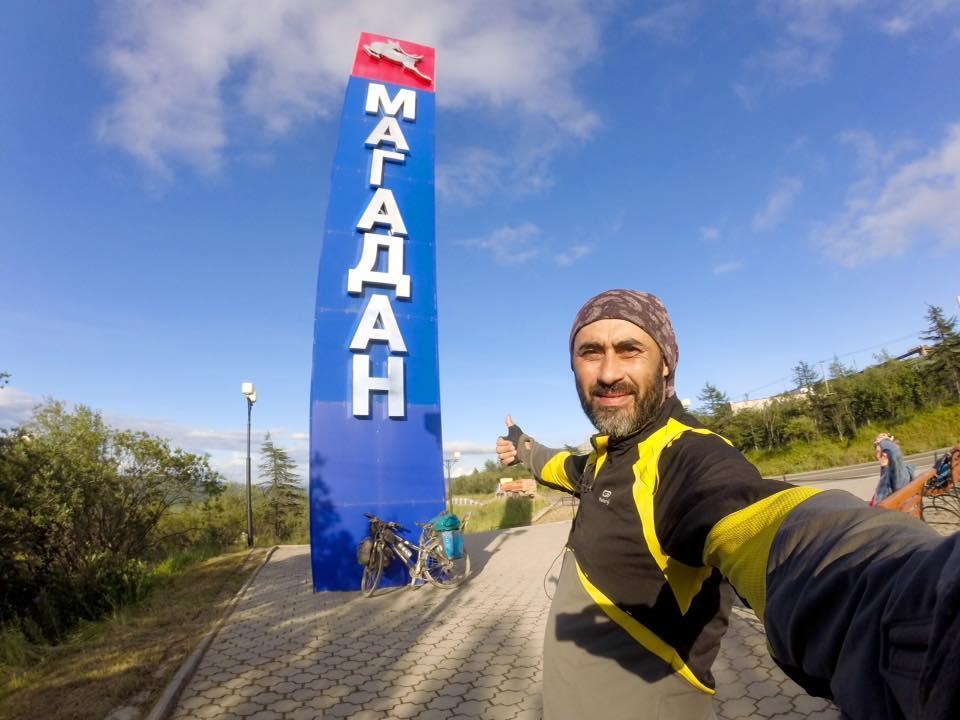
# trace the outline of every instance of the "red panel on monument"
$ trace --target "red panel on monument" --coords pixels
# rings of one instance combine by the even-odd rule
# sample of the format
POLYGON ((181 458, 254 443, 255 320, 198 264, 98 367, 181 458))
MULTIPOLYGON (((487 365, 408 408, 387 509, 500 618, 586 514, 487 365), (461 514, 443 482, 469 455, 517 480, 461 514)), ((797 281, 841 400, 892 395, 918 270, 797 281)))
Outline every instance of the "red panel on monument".
POLYGON ((385 36, 362 32, 359 43, 352 72, 353 76, 434 92, 436 87, 435 66, 435 48, 402 41, 402 48, 399 41, 385 36))

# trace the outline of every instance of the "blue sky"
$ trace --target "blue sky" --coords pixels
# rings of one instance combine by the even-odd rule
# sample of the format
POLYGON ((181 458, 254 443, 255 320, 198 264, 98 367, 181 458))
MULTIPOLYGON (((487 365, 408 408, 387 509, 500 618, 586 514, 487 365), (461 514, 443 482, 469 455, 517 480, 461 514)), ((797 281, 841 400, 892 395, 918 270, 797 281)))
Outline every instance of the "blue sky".
POLYGON ((301 461, 306 455, 314 287, 340 104, 360 31, 381 33, 438 48, 438 290, 444 447, 463 451, 466 470, 487 458, 506 412, 547 443, 580 443, 590 432, 574 393, 566 346, 570 321, 586 297, 613 286, 657 292, 672 313, 680 344, 678 395, 694 399, 708 380, 737 400, 784 391, 795 363, 842 358, 863 368, 882 347, 896 355, 916 343, 928 302, 955 314, 960 248, 960 1, 816 0, 617 2, 370 2, 218 0, 156 3, 41 3, 13 0, 0 5, 0 368, 13 376, 0 395, 0 426, 16 423, 45 396, 97 407, 115 424, 160 432, 187 449, 207 452, 230 479, 242 477, 245 431, 244 379, 257 382, 254 433, 270 432, 301 461))

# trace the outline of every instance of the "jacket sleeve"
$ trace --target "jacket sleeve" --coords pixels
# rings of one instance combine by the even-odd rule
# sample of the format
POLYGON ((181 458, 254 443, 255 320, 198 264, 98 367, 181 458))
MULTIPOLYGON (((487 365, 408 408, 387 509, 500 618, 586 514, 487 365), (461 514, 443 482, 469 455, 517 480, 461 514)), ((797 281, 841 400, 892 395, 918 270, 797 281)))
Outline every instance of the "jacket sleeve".
POLYGON ((914 718, 928 720, 956 718, 960 702, 960 534, 943 538, 921 522, 903 513, 866 507, 862 501, 843 491, 827 491, 810 498, 787 514, 772 541, 766 565, 766 604, 763 618, 772 655, 788 675, 812 692, 833 698, 850 718, 914 718))
POLYGON ((874 496, 876 504, 880 502, 890 495, 893 491, 891 479, 890 464, 881 468, 880 478, 876 487, 874 496))
POLYGON ((765 480, 735 449, 722 447, 720 437, 678 440, 661 458, 661 473, 685 471, 683 487, 665 487, 658 493, 657 526, 665 551, 686 563, 717 567, 764 623, 771 655, 784 671, 810 693, 834 699, 848 718, 955 718, 960 702, 960 534, 943 539, 924 524, 900 513, 873 509, 843 490, 824 491, 765 480))
POLYGON ((579 497, 582 480, 588 460, 587 456, 577 455, 565 450, 559 450, 546 447, 524 433, 515 425, 510 428, 509 438, 516 446, 520 461, 529 469, 538 482, 552 488, 564 491, 579 497))

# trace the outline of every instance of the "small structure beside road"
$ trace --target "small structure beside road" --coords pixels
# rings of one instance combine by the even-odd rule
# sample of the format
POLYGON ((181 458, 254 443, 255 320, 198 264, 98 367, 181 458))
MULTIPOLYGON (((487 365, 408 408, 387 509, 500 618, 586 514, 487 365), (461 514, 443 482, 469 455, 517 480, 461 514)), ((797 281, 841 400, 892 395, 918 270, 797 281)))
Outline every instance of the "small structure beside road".
POLYGON ((537 484, 535 480, 531 478, 518 479, 510 478, 501 478, 496 493, 496 497, 535 497, 537 493, 537 484))

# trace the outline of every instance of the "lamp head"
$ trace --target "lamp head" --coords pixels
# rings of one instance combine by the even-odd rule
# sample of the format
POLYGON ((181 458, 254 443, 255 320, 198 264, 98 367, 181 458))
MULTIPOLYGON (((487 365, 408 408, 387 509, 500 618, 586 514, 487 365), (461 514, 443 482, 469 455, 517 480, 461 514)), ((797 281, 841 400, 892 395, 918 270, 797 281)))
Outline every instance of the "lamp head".
POLYGON ((247 399, 250 404, 255 403, 257 399, 257 395, 254 383, 250 382, 243 382, 242 385, 242 393, 247 399))

